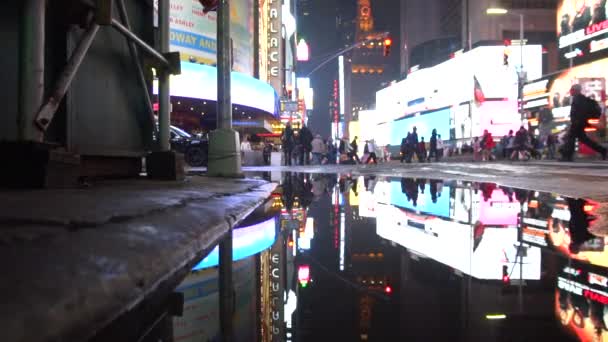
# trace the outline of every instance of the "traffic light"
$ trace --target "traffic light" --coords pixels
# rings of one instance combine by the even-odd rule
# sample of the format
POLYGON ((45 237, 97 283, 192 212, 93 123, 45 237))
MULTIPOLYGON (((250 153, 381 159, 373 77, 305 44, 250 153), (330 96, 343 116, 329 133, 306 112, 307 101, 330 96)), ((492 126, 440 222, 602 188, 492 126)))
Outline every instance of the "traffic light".
POLYGON ((510 282, 510 278, 509 274, 508 267, 507 265, 503 265, 502 268, 502 281, 504 285, 508 285, 510 282))
POLYGON ((203 7, 203 11, 205 14, 212 11, 216 11, 219 5, 219 0, 199 0, 199 1, 203 7))
POLYGON ((384 41, 384 51, 383 55, 386 57, 387 56, 389 56, 391 48, 392 42, 391 38, 386 38, 384 41))
POLYGON ((303 288, 307 287, 310 280, 310 266, 308 265, 300 265, 298 268, 298 281, 301 287, 303 288))
POLYGON ((384 291, 387 294, 391 294, 392 292, 392 287, 390 285, 386 285, 384 291))

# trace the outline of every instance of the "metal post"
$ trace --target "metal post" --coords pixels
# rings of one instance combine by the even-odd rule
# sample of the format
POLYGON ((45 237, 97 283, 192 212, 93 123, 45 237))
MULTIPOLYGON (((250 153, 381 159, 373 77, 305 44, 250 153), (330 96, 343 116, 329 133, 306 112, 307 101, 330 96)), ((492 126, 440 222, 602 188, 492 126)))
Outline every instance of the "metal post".
MULTIPOLYGON (((159 126, 159 149, 162 153, 170 150, 170 87, 169 70, 164 68, 158 71, 159 85, 158 99, 159 101, 158 122, 159 126)), ((159 0, 158 5, 160 52, 165 53, 169 52, 169 24, 170 0, 159 0)))
POLYGON ((234 293, 232 277, 233 235, 232 228, 230 228, 227 236, 220 242, 219 251, 219 284, 220 306, 220 322, 221 340, 227 342, 232 341, 234 336, 233 325, 234 299, 234 293))
POLYGON ((230 41, 230 12, 228 0, 220 0, 220 4, 218 8, 217 31, 217 70, 218 76, 217 80, 218 92, 218 128, 223 129, 232 129, 232 114, 231 91, 231 64, 230 41))
MULTIPOLYGON (((136 68, 139 83, 142 88, 144 99, 146 103, 146 107, 154 135, 158 137, 158 130, 155 121, 154 112, 150 96, 149 90, 147 85, 143 68, 141 64, 140 59, 139 52, 135 43, 131 41, 128 41, 128 45, 133 62, 136 68)), ((118 0, 117 2, 119 14, 122 22, 127 29, 131 30, 129 19, 124 0, 118 0)))
POLYGON ((20 61, 19 65, 20 71, 19 111, 18 122, 19 124, 18 135, 19 140, 41 141, 42 136, 36 128, 34 124, 34 120, 43 102, 44 92, 44 87, 45 31, 46 1, 42 0, 24 0, 23 5, 21 19, 20 42, 20 61))
POLYGON ((228 0, 219 0, 217 19, 217 130, 213 131, 210 136, 208 174, 209 176, 242 177, 240 145, 238 133, 232 129, 231 77, 231 67, 232 65, 230 29, 230 9, 228 0))
POLYGON ((518 77, 519 83, 518 91, 519 105, 520 115, 520 119, 523 123, 525 112, 524 114, 523 93, 523 88, 525 80, 525 74, 523 62, 524 46, 524 17, 523 13, 519 13, 520 21, 520 63, 520 68, 518 77))

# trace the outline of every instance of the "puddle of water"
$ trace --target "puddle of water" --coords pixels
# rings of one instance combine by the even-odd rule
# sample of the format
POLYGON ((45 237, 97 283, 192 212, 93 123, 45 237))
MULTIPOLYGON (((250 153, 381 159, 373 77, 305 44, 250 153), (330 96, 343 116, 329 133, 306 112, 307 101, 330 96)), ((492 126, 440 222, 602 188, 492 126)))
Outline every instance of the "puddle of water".
MULTIPOLYGON (((608 253, 606 249, 604 206, 588 200, 565 198, 554 194, 502 187, 494 184, 404 178, 398 179, 369 176, 354 178, 347 175, 275 174, 265 173, 259 177, 279 180, 281 185, 265 205, 234 231, 235 287, 237 299, 235 323, 238 341, 352 341, 440 340, 475 341, 515 340, 560 341, 608 341, 608 253)), ((185 316, 174 320, 175 338, 180 341, 219 341, 216 257, 210 254, 178 289, 186 294, 185 316)))

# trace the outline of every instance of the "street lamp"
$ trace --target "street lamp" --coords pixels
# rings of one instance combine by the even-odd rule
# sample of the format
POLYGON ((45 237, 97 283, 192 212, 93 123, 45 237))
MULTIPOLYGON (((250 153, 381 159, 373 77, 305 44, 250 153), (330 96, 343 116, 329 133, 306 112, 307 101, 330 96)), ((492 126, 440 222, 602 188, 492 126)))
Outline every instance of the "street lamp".
POLYGON ((520 46, 520 63, 518 76, 519 82, 519 92, 518 96, 520 101, 520 112, 522 120, 524 115, 523 104, 523 99, 522 88, 526 77, 525 74, 523 62, 524 48, 524 14, 511 12, 508 9, 495 7, 493 8, 489 8, 485 11, 487 15, 514 15, 519 16, 520 22, 519 42, 520 46))

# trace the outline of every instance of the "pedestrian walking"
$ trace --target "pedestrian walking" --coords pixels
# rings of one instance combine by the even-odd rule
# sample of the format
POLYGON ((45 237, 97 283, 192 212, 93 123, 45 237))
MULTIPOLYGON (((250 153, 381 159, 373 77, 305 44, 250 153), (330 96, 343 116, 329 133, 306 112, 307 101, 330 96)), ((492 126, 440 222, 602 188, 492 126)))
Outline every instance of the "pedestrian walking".
POLYGON ((547 137, 546 139, 547 155, 547 159, 551 160, 555 159, 555 154, 557 142, 557 137, 553 134, 550 133, 547 137))
POLYGON ((357 164, 360 164, 361 162, 358 155, 358 141, 357 143, 358 138, 356 135, 350 144, 352 148, 352 156, 357 164))
POLYGON ((302 125, 302 127, 299 134, 301 142, 301 146, 300 165, 310 165, 310 155, 312 148, 312 140, 315 138, 310 130, 306 125, 302 125))
POLYGON ((417 158, 418 156, 418 161, 421 163, 425 162, 427 160, 426 155, 427 157, 426 144, 423 136, 421 139, 418 145, 417 151, 418 153, 417 158))
POLYGON ((414 126, 408 140, 407 147, 407 163, 411 163, 413 156, 418 153, 417 152, 419 147, 419 143, 417 131, 417 128, 414 126))
POLYGON ((411 135, 412 134, 408 132, 406 137, 403 138, 401 142, 400 149, 400 162, 403 163, 407 159, 408 153, 408 147, 411 135))
POLYGON ((588 137, 584 131, 587 124, 587 119, 598 118, 601 116, 601 109, 596 101, 590 98, 585 96, 581 93, 582 89, 578 83, 571 87, 570 93, 572 97, 570 116, 571 124, 567 136, 565 144, 559 149, 562 156, 561 161, 573 161, 576 140, 586 145, 601 155, 605 161, 607 154, 607 150, 602 146, 588 137))
POLYGON ((472 145, 473 147, 474 161, 477 161, 476 162, 481 160, 481 155, 482 147, 479 137, 475 137, 473 142, 472 145))
POLYGON ((327 152, 326 156, 328 165, 329 164, 336 164, 338 153, 338 151, 334 142, 332 138, 330 137, 329 137, 326 144, 327 148, 327 152))
POLYGON ((321 165, 323 156, 324 156, 326 152, 326 148, 325 144, 322 139, 321 135, 317 134, 314 138, 311 143, 312 163, 315 165, 321 165))
POLYGON ((378 158, 376 153, 377 147, 374 140, 372 139, 367 142, 366 147, 368 151, 368 155, 367 162, 365 163, 370 164, 370 163, 377 164, 378 162, 378 158))
POLYGON ((438 134, 437 137, 437 161, 439 161, 443 156, 444 158, 444 147, 445 149, 444 142, 440 134, 438 134))
POLYGON ((292 164, 292 156, 295 145, 294 133, 290 123, 288 122, 283 132, 281 139, 282 147, 284 154, 284 165, 291 166, 292 164))
POLYGON ((510 157, 511 160, 526 160, 530 159, 530 155, 529 151, 531 146, 528 140, 529 136, 527 131, 522 125, 515 135, 513 142, 513 150, 510 157))
POLYGON ((345 136, 341 139, 339 147, 340 160, 340 164, 355 164, 355 161, 353 159, 352 147, 348 139, 349 138, 345 136))
POLYGON ((437 137, 437 133, 436 129, 432 129, 431 137, 429 143, 429 148, 428 161, 430 162, 432 157, 434 157, 436 162, 437 161, 439 160, 438 154, 437 137))
POLYGON ((481 144, 482 150, 482 160, 484 161, 488 161, 493 159, 493 155, 492 152, 495 146, 495 143, 492 136, 488 131, 489 130, 484 130, 483 136, 481 144))

